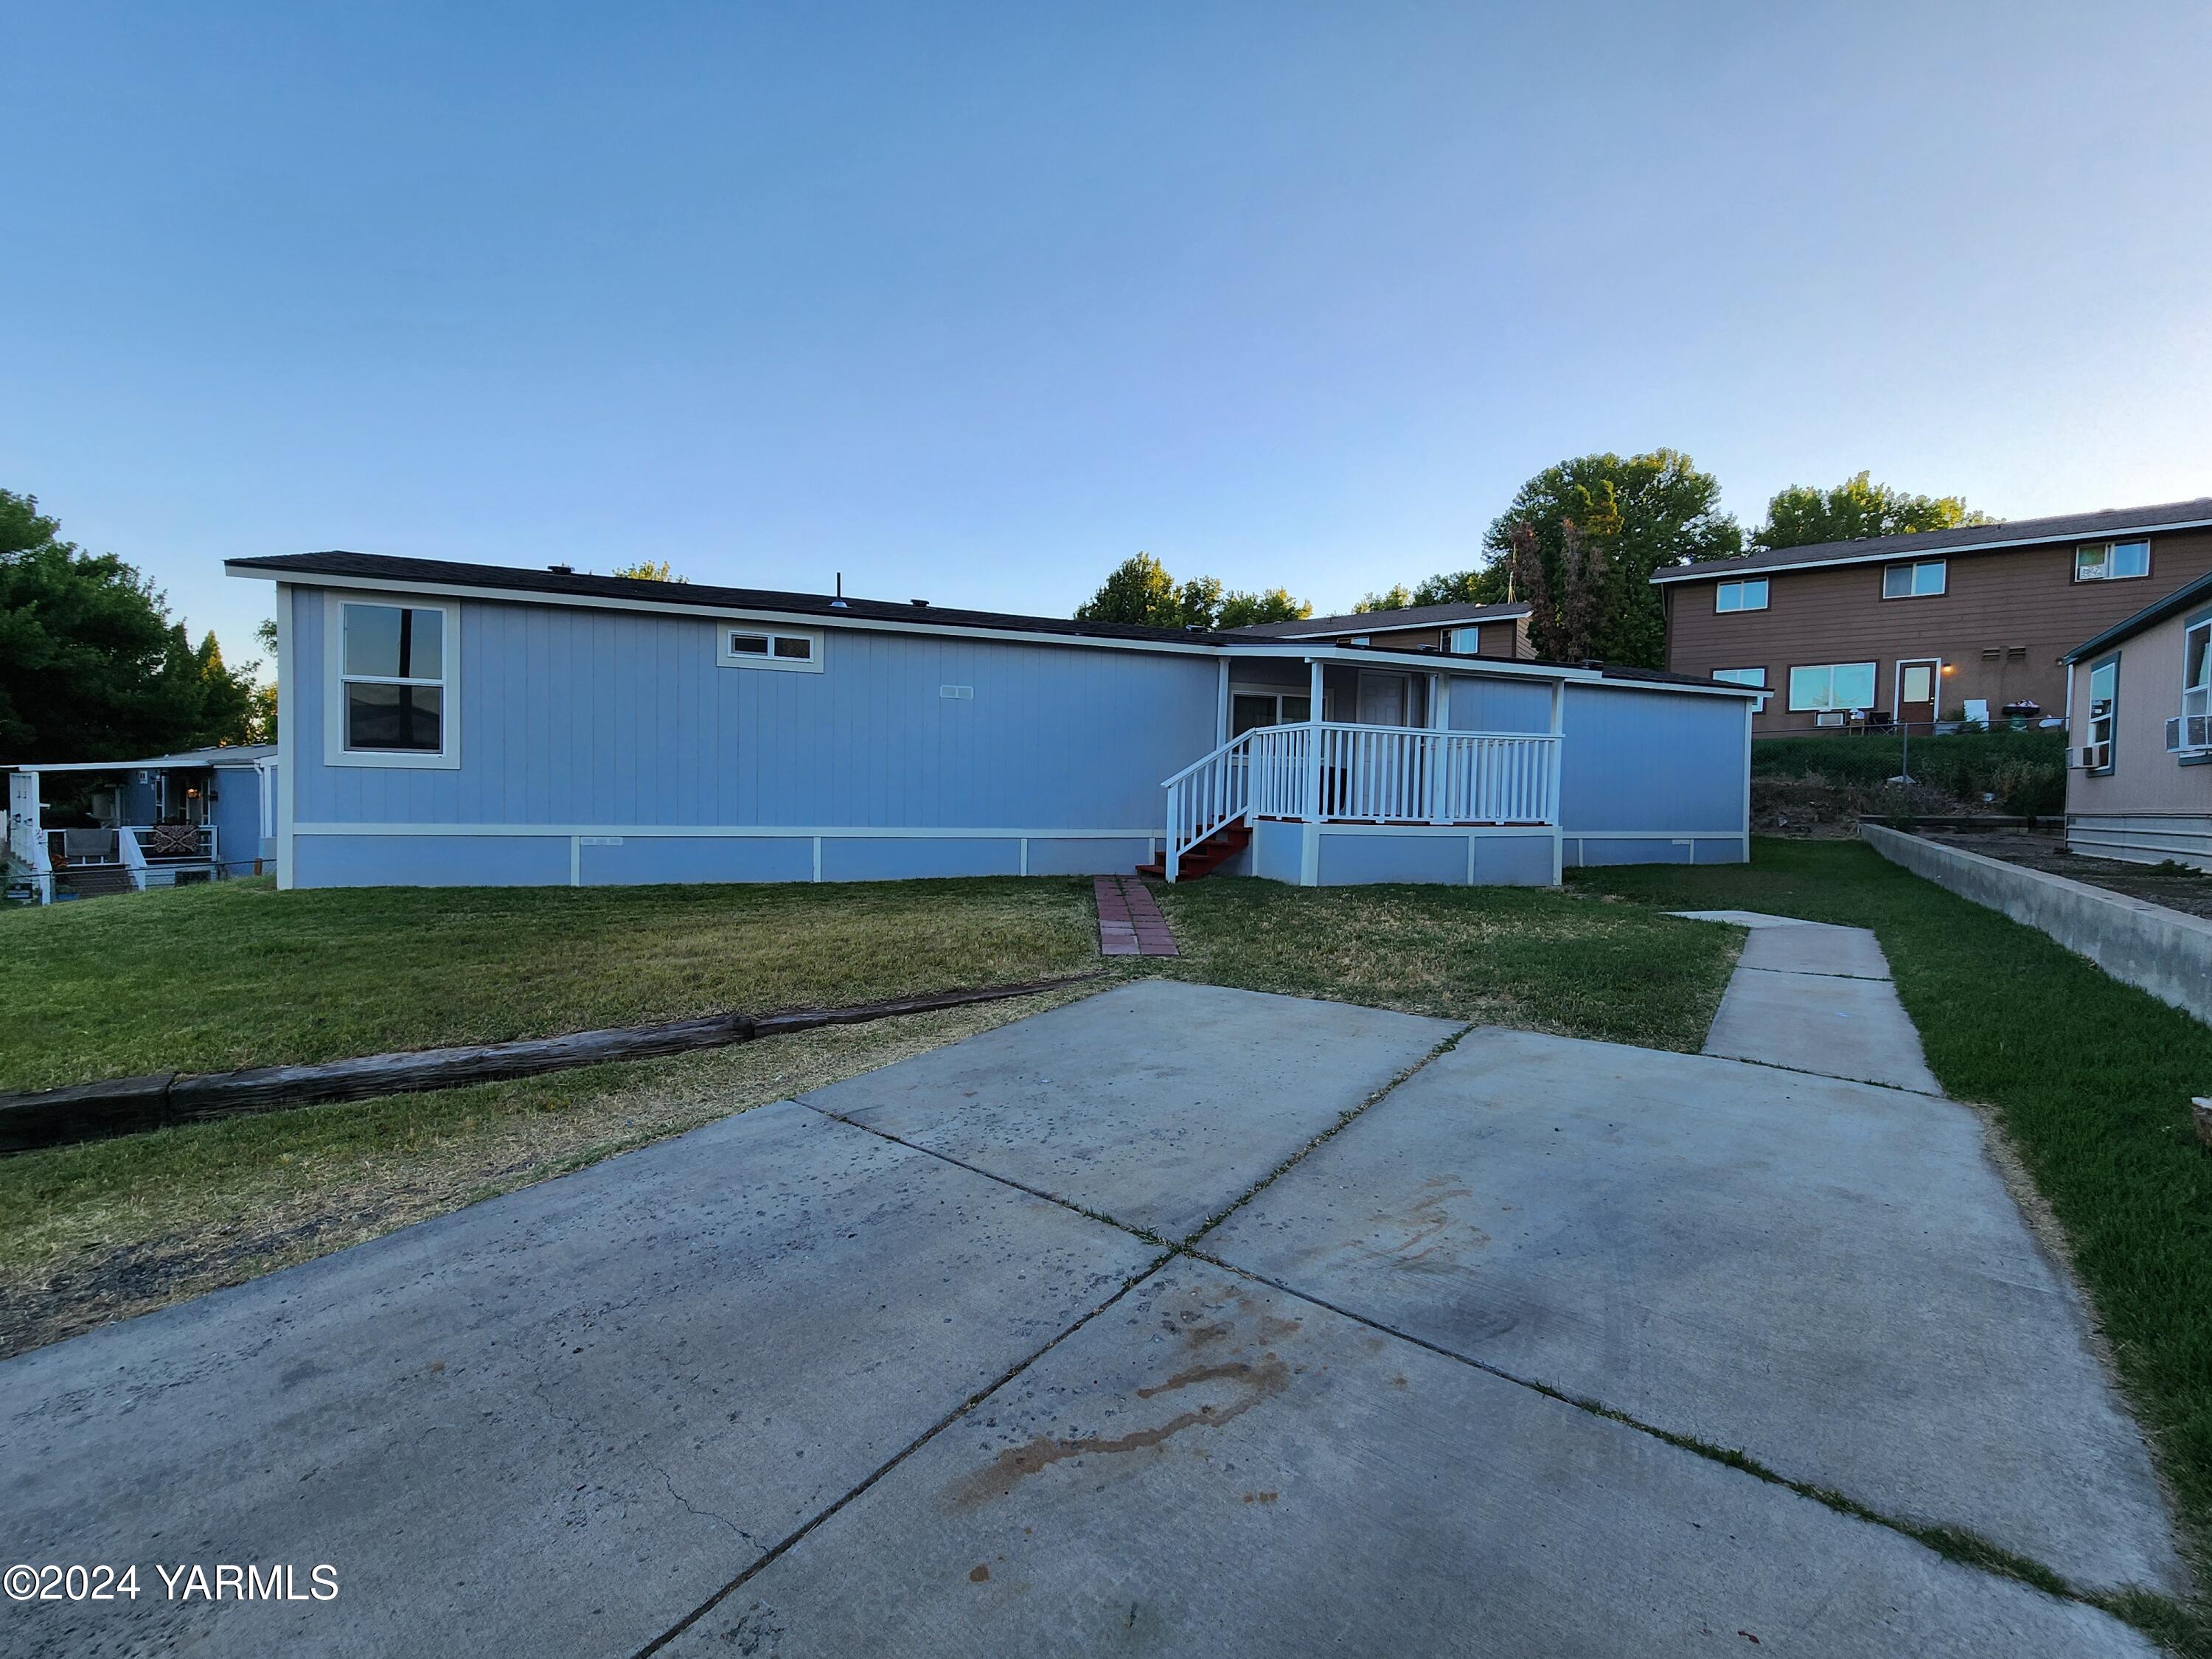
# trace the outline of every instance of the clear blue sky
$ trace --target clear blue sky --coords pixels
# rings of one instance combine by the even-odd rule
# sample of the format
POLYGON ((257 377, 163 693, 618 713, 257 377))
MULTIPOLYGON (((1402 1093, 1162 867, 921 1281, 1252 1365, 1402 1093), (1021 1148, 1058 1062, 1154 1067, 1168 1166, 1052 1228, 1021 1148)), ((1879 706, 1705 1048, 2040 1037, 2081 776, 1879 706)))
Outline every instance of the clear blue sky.
POLYGON ((588 568, 662 557, 698 580, 855 592, 1063 615, 1127 553, 1345 608, 1364 590, 1474 562, 1480 534, 1524 477, 1570 453, 1675 446, 1715 472, 1747 525, 1777 488, 1857 471, 2017 517, 2212 492, 2212 7, 2122 5, 1107 6, 35 4, 1 0, 0 485, 36 494, 76 540, 137 562, 240 657, 267 590, 221 578, 222 557, 326 548, 588 568))

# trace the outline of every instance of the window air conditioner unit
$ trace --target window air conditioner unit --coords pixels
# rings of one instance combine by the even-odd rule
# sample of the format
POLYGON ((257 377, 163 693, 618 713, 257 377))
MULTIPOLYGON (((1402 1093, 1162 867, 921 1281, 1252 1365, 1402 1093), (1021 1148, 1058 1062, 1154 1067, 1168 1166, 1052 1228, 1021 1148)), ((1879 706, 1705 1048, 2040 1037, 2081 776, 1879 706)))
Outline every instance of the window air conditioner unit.
POLYGON ((2070 769, 2097 769, 2111 765, 2111 746, 2109 743, 2084 745, 2068 750, 2068 765, 2070 769))
POLYGON ((1819 727, 1839 727, 1844 725, 1846 717, 1843 711, 1828 711, 1817 714, 1815 723, 1819 727))
POLYGON ((2181 717, 2171 717, 2165 721, 2165 747, 2167 753, 2177 752, 2182 747, 2181 738, 2181 717))

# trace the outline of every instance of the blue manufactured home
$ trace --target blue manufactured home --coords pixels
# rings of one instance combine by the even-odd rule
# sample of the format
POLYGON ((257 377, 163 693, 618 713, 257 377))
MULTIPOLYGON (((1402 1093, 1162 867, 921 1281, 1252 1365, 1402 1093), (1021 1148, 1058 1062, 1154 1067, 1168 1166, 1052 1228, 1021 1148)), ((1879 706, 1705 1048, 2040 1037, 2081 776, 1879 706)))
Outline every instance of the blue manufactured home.
POLYGON ((280 885, 617 884, 1119 872, 1153 861, 1170 880, 1215 866, 1308 885, 1385 881, 1546 884, 1581 863, 1738 861, 1747 855, 1749 726, 1757 690, 1659 673, 1021 617, 897 604, 332 552, 231 561, 230 574, 276 581, 281 667, 276 856, 280 885))

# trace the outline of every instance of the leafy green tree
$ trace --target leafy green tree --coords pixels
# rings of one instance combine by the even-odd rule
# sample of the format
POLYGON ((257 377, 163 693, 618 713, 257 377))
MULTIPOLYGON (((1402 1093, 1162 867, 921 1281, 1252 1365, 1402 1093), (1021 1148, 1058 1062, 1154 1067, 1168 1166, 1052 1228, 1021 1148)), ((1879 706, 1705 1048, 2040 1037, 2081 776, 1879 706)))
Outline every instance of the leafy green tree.
POLYGON ((1075 611, 1076 619, 1171 628, 1195 627, 1208 629, 1248 626, 1261 622, 1299 619, 1311 614, 1310 604, 1292 598, 1282 588, 1257 592, 1228 591, 1218 578, 1204 576, 1189 579, 1178 585, 1157 558, 1140 551, 1114 569, 1095 595, 1075 611))
MULTIPOLYGON (((256 684, 251 691, 249 722, 249 742, 273 744, 278 741, 278 688, 275 672, 268 681, 256 684)), ((272 669, 279 667, 277 629, 275 618, 266 618, 256 626, 256 638, 272 669)), ((260 661, 247 665, 240 672, 258 671, 260 661)))
MULTIPOLYGON (((1625 459, 1611 453, 1575 458, 1548 468, 1525 483, 1484 538, 1494 563, 1486 575, 1512 568, 1513 527, 1526 524, 1534 534, 1534 557, 1547 576, 1543 601, 1521 582, 1520 596, 1553 611, 1570 599, 1589 612, 1587 628, 1570 627, 1585 647, 1580 653, 1632 665, 1660 667, 1664 659, 1664 611, 1649 579, 1655 571, 1696 560, 1737 556, 1743 550, 1741 528, 1719 508, 1719 483, 1679 452, 1660 449, 1625 459), (1575 526, 1574 572, 1567 570, 1569 523, 1575 526)), ((1542 630, 1532 611, 1532 638, 1542 630)))
POLYGON ((1214 625, 1225 629, 1286 621, 1304 620, 1313 613, 1311 603, 1294 598, 1283 587, 1258 591, 1231 591, 1224 596, 1214 625))
POLYGON ((0 756, 18 760, 58 762, 131 758, 244 737, 251 678, 227 669, 211 634, 195 650, 180 623, 171 622, 163 597, 134 568, 112 555, 92 556, 58 538, 58 521, 38 512, 35 498, 0 489, 0 756))
POLYGON ((680 584, 688 584, 688 576, 672 574, 669 562, 640 559, 629 564, 617 568, 611 573, 614 576, 638 580, 680 584))
POLYGON ((1436 574, 1425 579, 1409 590, 1402 582, 1381 593, 1369 593, 1354 608, 1355 614, 1451 603, 1502 604, 1514 597, 1509 578, 1510 562, 1502 557, 1483 569, 1436 574))
POLYGON ((1769 501, 1766 521, 1753 539, 1760 549, 1775 549, 1993 523, 1997 520, 1967 507, 1962 496, 1934 497, 1902 492, 1873 483, 1864 471, 1830 489, 1794 485, 1778 492, 1769 501))
POLYGON ((1076 608, 1075 619, 1172 628, 1181 624, 1181 599, 1173 580, 1158 559, 1141 550, 1117 566, 1091 599, 1076 608))
POLYGON ((1362 614, 1407 609, 1417 602, 1413 592, 1401 582, 1381 592, 1370 592, 1364 596, 1353 607, 1353 614, 1362 614))

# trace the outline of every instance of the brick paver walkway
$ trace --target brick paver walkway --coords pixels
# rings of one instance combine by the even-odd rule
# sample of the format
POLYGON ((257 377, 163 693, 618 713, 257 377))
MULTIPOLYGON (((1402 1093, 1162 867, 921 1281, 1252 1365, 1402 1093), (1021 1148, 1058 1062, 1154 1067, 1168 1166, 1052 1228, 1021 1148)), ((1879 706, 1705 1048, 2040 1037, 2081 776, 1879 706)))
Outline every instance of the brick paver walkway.
POLYGON ((1106 956, 1137 955, 1170 957, 1180 955, 1172 933, 1148 885, 1139 879, 1100 875, 1094 878, 1094 891, 1098 911, 1101 954, 1106 956))

